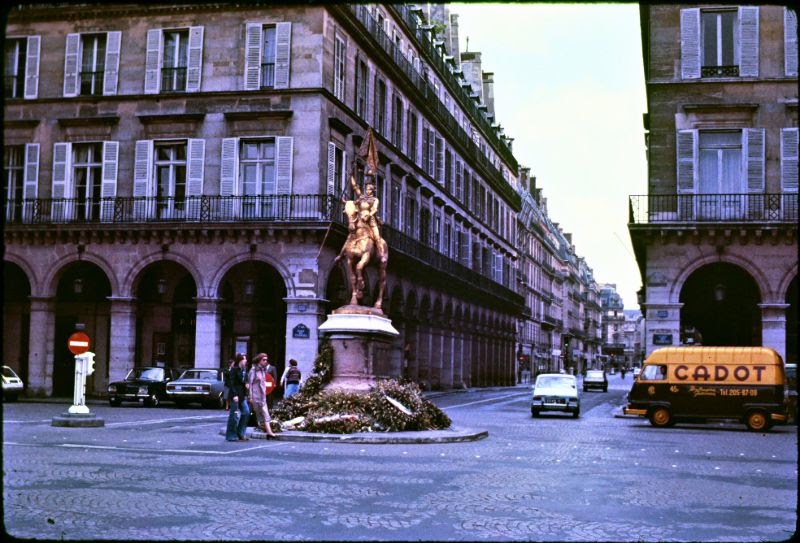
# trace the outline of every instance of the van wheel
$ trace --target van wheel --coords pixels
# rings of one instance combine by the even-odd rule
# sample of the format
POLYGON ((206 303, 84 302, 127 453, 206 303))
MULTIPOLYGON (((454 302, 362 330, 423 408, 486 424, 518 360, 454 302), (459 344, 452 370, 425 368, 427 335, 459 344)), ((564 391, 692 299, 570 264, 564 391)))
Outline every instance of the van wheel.
POLYGON ((771 426, 767 414, 761 410, 753 410, 747 414, 745 422, 749 430, 756 431, 767 431, 771 426))
POLYGON ((664 407, 658 407, 651 411, 649 418, 652 425, 656 427, 665 427, 672 426, 673 422, 671 414, 668 408, 664 407))

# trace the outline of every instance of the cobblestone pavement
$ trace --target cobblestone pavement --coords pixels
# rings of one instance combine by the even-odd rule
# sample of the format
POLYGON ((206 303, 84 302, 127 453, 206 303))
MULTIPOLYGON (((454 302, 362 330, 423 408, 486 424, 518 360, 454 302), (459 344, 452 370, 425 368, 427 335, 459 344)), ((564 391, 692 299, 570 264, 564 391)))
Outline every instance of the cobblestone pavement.
POLYGON ((788 539, 797 529, 797 427, 781 425, 765 435, 746 431, 741 424, 680 425, 670 429, 654 429, 643 419, 614 418, 628 384, 615 380, 609 392, 584 393, 580 419, 555 415, 531 419, 527 387, 439 395, 433 398, 460 426, 487 429, 489 437, 477 441, 425 444, 306 443, 256 440, 228 443, 218 434, 226 414, 211 410, 90 407, 107 421, 104 428, 55 428, 49 419, 64 409, 58 406, 23 402, 4 405, 3 498, 5 530, 17 538, 87 540, 216 540, 691 541, 772 541, 788 539))

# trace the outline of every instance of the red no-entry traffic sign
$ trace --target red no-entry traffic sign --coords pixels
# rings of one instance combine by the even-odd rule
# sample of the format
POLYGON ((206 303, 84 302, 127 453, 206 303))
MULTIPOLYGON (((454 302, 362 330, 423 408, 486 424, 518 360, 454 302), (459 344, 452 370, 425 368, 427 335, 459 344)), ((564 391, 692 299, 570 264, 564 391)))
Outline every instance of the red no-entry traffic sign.
POLYGON ((274 378, 271 374, 267 373, 265 376, 266 380, 266 393, 267 395, 271 393, 275 388, 276 383, 274 378))
POLYGON ((68 337, 68 348, 72 354, 79 355, 89 351, 90 344, 90 340, 89 336, 82 332, 76 332, 68 337))

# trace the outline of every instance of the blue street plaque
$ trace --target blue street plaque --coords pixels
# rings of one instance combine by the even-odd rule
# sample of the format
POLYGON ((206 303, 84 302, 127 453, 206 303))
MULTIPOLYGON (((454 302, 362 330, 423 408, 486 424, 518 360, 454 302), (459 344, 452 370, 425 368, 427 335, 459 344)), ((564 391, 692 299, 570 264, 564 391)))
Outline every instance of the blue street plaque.
POLYGON ((653 334, 653 345, 673 345, 673 334, 653 334))
POLYGON ((310 330, 306 325, 302 324, 298 324, 293 328, 292 333, 292 337, 295 338, 307 339, 310 338, 310 330))

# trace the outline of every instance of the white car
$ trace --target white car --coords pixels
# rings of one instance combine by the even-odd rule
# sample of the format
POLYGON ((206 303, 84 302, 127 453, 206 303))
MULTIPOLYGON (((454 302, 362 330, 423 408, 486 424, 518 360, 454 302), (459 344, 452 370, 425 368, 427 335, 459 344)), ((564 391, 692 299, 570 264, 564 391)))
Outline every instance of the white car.
POLYGON ((23 392, 24 386, 22 381, 10 367, 4 365, 2 368, 2 392, 4 400, 15 401, 19 395, 23 392))
POLYGON ((568 374, 539 374, 532 388, 531 413, 532 417, 537 417, 542 411, 558 411, 572 414, 575 419, 580 415, 580 399, 576 377, 568 374))

